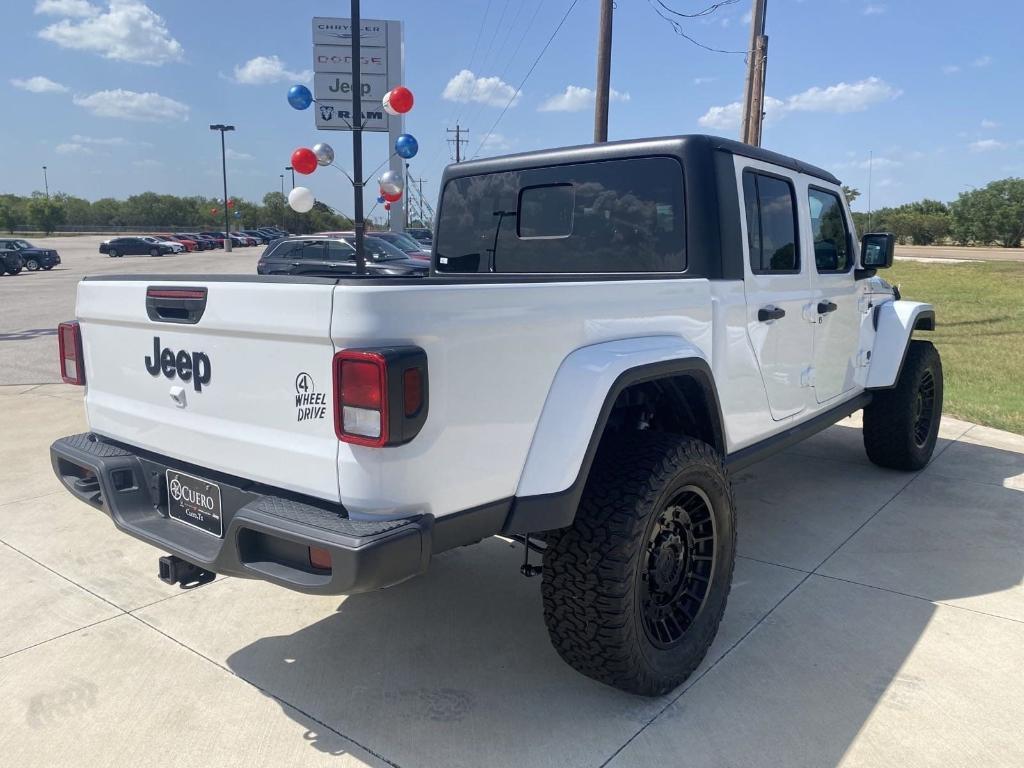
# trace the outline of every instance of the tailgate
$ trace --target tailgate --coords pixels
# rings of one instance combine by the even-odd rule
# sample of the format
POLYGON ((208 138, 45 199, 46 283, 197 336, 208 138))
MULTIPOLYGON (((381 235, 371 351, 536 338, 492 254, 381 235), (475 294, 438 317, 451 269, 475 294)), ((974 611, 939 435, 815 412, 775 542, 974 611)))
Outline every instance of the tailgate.
POLYGON ((338 501, 337 446, 333 423, 331 367, 334 349, 330 336, 333 281, 288 282, 181 280, 153 278, 147 280, 89 279, 79 283, 77 313, 82 330, 86 375, 86 407, 90 428, 98 434, 203 467, 330 500, 338 501))

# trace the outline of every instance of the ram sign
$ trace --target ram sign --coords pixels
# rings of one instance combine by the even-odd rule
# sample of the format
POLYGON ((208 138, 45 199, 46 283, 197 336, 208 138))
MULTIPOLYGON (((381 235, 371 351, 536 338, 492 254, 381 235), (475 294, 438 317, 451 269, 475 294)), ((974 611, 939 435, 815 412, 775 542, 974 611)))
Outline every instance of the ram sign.
MULTIPOLYGON (((312 23, 314 58, 314 88, 316 127, 323 130, 352 130, 352 28, 349 18, 314 17, 312 23)), ((402 31, 400 22, 366 19, 360 23, 361 67, 361 93, 363 113, 363 130, 389 132, 390 123, 399 119, 388 115, 381 106, 382 97, 392 88, 402 83, 402 31)))

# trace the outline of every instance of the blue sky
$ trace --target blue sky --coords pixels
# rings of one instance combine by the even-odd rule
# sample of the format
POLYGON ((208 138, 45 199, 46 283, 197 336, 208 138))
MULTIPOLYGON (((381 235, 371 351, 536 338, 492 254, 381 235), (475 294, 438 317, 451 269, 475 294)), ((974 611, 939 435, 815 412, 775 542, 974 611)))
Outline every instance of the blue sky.
MULTIPOLYGON (((327 140, 350 168, 350 135, 314 130, 312 111, 296 112, 285 103, 286 87, 311 68, 310 17, 343 14, 349 3, 302 0, 5 0, 0 6, 0 26, 6 33, 1 85, 6 117, 0 130, 0 191, 26 194, 42 187, 41 165, 49 166, 50 189, 95 199, 147 191, 218 196, 220 183, 219 142, 209 123, 232 122, 238 130, 229 136, 229 192, 253 200, 275 189, 293 148, 327 140)), ((922 198, 954 199, 961 190, 1007 176, 1024 176, 1024 102, 1020 97, 1024 60, 1018 36, 1024 25, 1024 4, 1014 0, 977 0, 970 4, 940 0, 768 0, 768 115, 763 145, 825 167, 865 193, 854 208, 866 209, 867 159, 873 151, 873 207, 922 198)), ((407 84, 417 97, 406 128, 418 138, 421 150, 410 166, 431 200, 451 152, 445 131, 458 120, 469 129, 469 154, 494 154, 589 142, 592 136, 597 1, 581 0, 483 147, 479 146, 572 0, 363 0, 363 17, 399 19, 405 23, 407 84)), ((611 139, 703 132, 736 137, 736 101, 742 96, 744 56, 706 51, 679 36, 651 7, 658 0, 616 0, 610 132, 611 139)), ((708 47, 742 51, 749 41, 748 0, 738 0, 701 19, 684 20, 682 31, 708 47)), ((322 200, 351 212, 351 190, 343 175, 328 167, 304 180, 322 200)), ((385 158, 385 136, 370 135, 364 145, 368 170, 385 158)), ((710 0, 663 0, 668 7, 691 13, 710 5, 710 0)))

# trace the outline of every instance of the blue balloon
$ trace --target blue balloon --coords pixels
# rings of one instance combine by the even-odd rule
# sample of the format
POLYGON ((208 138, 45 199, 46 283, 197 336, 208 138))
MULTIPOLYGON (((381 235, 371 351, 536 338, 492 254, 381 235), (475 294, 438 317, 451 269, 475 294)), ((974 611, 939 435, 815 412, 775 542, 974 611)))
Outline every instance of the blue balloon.
POLYGON ((395 140, 395 152, 401 157, 405 159, 409 159, 415 156, 418 151, 418 143, 414 136, 410 134, 402 134, 395 140))
POLYGON ((380 204, 386 202, 385 198, 382 196, 378 196, 376 200, 377 203, 380 204))
POLYGON ((236 218, 240 218, 241 217, 241 213, 240 211, 236 211, 235 214, 234 214, 236 218))
POLYGON ((291 106, 298 110, 304 110, 308 108, 313 101, 313 97, 308 87, 301 85, 293 85, 288 92, 288 101, 291 106))

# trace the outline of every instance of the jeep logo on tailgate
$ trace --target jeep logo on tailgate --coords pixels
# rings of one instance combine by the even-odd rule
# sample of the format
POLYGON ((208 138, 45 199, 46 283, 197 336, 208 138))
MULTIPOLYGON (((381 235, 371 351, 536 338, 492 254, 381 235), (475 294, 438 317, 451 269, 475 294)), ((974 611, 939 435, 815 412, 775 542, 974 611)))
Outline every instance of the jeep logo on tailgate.
POLYGON ((159 337, 154 337, 153 341, 154 345, 152 357, 146 355, 145 360, 145 365, 148 372, 153 376, 157 376, 162 372, 165 377, 169 379, 179 378, 183 382, 192 381, 194 388, 197 392, 201 391, 203 385, 208 384, 211 378, 211 362, 208 356, 201 352, 187 352, 183 350, 175 352, 168 347, 161 349, 159 337))

